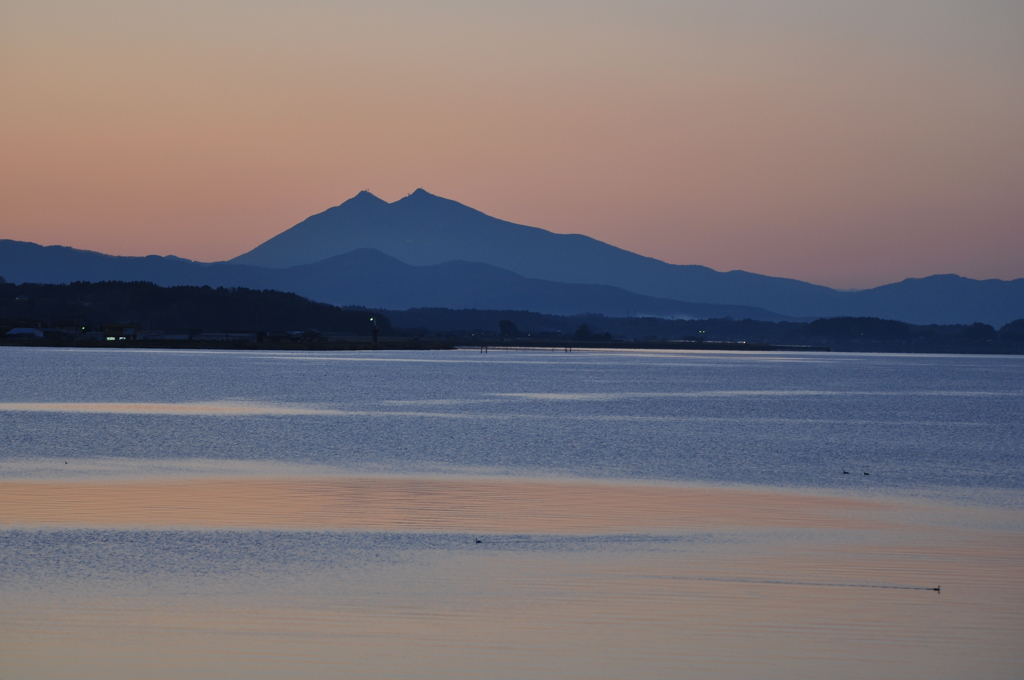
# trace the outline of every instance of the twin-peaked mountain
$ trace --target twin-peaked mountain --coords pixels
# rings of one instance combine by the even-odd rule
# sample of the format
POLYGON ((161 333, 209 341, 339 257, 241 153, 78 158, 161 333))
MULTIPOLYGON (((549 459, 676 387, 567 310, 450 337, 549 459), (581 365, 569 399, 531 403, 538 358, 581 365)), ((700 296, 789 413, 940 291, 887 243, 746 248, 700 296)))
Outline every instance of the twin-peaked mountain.
POLYGON ((62 283, 78 280, 143 280, 165 285, 239 286, 295 292, 317 301, 389 309, 432 307, 527 310, 555 314, 601 313, 610 316, 641 315, 701 318, 726 317, 776 320, 784 317, 875 316, 921 324, 985 322, 997 326, 1024 316, 1024 279, 978 281, 950 275, 913 279, 865 291, 843 292, 791 279, 764 276, 741 271, 721 272, 695 265, 674 265, 626 251, 585 236, 558 234, 497 219, 458 203, 419 190, 391 204, 366 192, 306 220, 229 262, 207 264, 167 257, 130 258, 12 241, 0 241, 0 275, 12 282, 62 283))
POLYGON ((752 307, 791 317, 876 316, 920 323, 1006 322, 1024 316, 1024 279, 977 281, 949 274, 909 280, 864 291, 844 292, 792 279, 766 276, 742 271, 720 272, 699 265, 673 265, 621 249, 586 236, 558 234, 497 219, 454 201, 438 197, 421 189, 391 204, 364 191, 343 204, 313 216, 235 259, 234 263, 278 267, 303 264, 360 248, 372 248, 412 265, 431 265, 457 260, 486 263, 531 278, 567 283, 611 285, 635 294, 695 303, 752 307))
POLYGON ((408 264, 423 266, 455 261, 482 262, 529 278, 566 283, 611 285, 636 294, 692 302, 763 307, 784 315, 801 316, 807 308, 828 307, 837 291, 799 281, 738 272, 721 273, 703 266, 673 265, 612 246, 587 236, 559 234, 494 218, 454 201, 435 196, 421 189, 390 204, 365 191, 340 205, 313 216, 230 262, 267 267, 285 267, 310 263, 361 248, 375 249, 408 264))

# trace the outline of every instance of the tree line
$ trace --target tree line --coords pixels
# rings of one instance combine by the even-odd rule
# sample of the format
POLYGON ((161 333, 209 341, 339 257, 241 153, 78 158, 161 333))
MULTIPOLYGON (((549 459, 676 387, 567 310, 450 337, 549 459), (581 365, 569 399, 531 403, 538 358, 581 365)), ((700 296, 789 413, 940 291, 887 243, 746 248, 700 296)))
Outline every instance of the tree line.
POLYGON ((67 284, 9 284, 0 279, 0 333, 18 327, 46 328, 71 333, 99 331, 103 324, 138 324, 143 330, 193 329, 211 332, 284 332, 316 330, 320 332, 355 335, 370 335, 374 322, 383 335, 392 334, 391 321, 378 311, 361 308, 344 308, 312 301, 295 294, 271 290, 201 286, 162 287, 148 282, 78 282, 67 284))

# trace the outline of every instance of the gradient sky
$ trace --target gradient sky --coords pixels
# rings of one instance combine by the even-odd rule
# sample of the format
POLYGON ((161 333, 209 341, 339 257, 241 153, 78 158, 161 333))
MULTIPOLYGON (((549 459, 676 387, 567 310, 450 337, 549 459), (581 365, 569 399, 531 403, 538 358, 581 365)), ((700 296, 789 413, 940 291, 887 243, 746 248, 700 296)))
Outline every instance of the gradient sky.
POLYGON ((390 202, 420 187, 502 218, 565 233, 581 233, 666 261, 792 277, 841 288, 860 288, 937 273, 1004 279, 1024 277, 1024 4, 1018 0, 837 2, 675 2, 57 3, 0 1, 0 237, 129 255, 170 254, 201 260, 227 259, 366 188, 390 202))

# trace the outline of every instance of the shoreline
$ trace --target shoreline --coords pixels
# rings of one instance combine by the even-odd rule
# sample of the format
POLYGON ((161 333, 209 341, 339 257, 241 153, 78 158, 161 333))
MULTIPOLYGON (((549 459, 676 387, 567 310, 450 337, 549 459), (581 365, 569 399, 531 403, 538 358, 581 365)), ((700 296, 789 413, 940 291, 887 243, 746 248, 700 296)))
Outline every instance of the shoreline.
POLYGON ((830 348, 822 346, 782 345, 759 343, 720 341, 631 341, 517 340, 513 342, 493 342, 470 338, 420 338, 384 337, 375 342, 369 338, 354 337, 350 340, 261 340, 126 340, 66 339, 0 340, 0 347, 80 348, 85 349, 208 349, 263 351, 345 351, 477 349, 485 353, 492 349, 517 350, 545 350, 569 352, 590 349, 647 350, 754 351, 829 352, 830 348))
POLYGON ((92 339, 0 339, 0 347, 78 348, 83 349, 166 349, 199 350, 288 351, 313 351, 320 352, 343 351, 418 350, 477 350, 486 354, 489 350, 570 352, 585 350, 629 350, 838 353, 991 356, 1019 356, 1024 354, 1024 346, 1010 346, 1003 344, 992 346, 952 347, 948 346, 920 347, 901 345, 856 346, 842 345, 835 346, 776 344, 740 341, 627 341, 530 340, 526 339, 503 340, 456 337, 434 338, 382 337, 375 344, 370 337, 354 337, 346 340, 122 340, 109 341, 92 339))

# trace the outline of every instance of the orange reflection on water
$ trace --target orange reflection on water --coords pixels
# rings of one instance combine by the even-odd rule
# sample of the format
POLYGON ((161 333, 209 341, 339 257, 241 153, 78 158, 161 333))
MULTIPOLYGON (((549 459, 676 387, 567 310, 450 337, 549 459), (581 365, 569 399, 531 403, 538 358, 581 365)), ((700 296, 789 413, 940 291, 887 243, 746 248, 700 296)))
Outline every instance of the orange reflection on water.
MULTIPOLYGON (((925 530, 917 526, 872 534, 872 540, 825 541, 803 538, 727 545, 679 544, 654 551, 605 544, 605 550, 490 550, 487 545, 423 550, 412 560, 384 560, 360 571, 342 550, 332 560, 290 565, 300 578, 230 572, 184 569, 184 582, 161 573, 162 589, 147 581, 141 593, 120 591, 131 578, 122 572, 105 579, 63 580, 13 593, 0 592, 0 653, 6 677, 106 680, 147 677, 300 678, 520 679, 702 678, 815 680, 1008 678, 1021 677, 1024 588, 1019 577, 1024 551, 1021 533, 925 530), (900 585, 942 587, 942 594, 900 585)), ((748 508, 777 494, 765 494, 748 508)))
POLYGON ((560 481, 338 476, 307 479, 220 478, 125 481, 0 481, 0 526, 210 527, 420 531, 460 531, 534 533, 582 533, 738 527, 829 528, 866 529, 893 525, 883 518, 895 504, 880 501, 758 490, 560 481))
MULTIPOLYGON (((1024 626, 1024 537, 1016 512, 1010 530, 963 528, 985 514, 977 509, 829 496, 778 490, 512 479, 340 476, 281 478, 235 476, 104 481, 0 481, 0 534, 5 527, 273 528, 488 533, 481 546, 465 535, 453 541, 390 544, 391 537, 373 539, 373 560, 339 547, 330 558, 290 561, 286 571, 262 567, 274 551, 256 552, 248 569, 226 566, 249 553, 227 550, 224 563, 184 554, 177 570, 160 569, 161 560, 128 551, 127 569, 97 577, 90 566, 31 582, 33 587, 0 589, 0 676, 99 679, 222 677, 344 677, 610 679, 637 677, 665 680, 683 677, 811 679, 1021 677, 1024 659, 1019 642, 1024 626), (705 532, 735 529, 766 540, 654 542, 642 546, 601 538, 588 550, 530 549, 531 540, 497 533, 705 532), (774 533, 774 528, 825 529, 774 533)), ((70 540, 65 536, 44 536, 41 545, 70 540)), ((570 545, 577 537, 560 535, 551 543, 570 545)), ((133 541, 116 535, 109 546, 133 541)), ((80 557, 56 551, 72 564, 80 557)))

